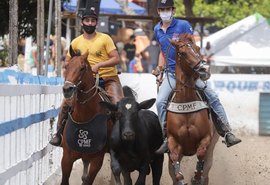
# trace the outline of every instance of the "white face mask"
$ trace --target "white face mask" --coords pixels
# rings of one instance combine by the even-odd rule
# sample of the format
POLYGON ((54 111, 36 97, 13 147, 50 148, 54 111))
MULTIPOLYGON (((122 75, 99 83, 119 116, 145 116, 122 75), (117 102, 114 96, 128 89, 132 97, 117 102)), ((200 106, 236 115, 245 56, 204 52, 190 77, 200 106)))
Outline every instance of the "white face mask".
POLYGON ((160 12, 160 18, 161 18, 163 22, 170 22, 172 20, 173 16, 172 15, 172 11, 163 11, 165 12, 160 12))

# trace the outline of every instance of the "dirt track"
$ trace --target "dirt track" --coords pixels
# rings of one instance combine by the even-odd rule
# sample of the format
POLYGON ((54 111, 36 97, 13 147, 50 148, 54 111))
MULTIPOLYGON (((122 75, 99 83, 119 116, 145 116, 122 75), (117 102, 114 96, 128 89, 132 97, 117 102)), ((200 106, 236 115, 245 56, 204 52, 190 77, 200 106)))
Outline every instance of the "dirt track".
MULTIPOLYGON (((210 172, 210 185, 270 185, 270 137, 262 137, 253 135, 249 135, 238 133, 238 136, 242 138, 242 143, 230 148, 226 148, 224 144, 221 143, 221 138, 217 144, 214 153, 214 161, 213 166, 210 172)), ((110 162, 109 155, 106 155, 103 166, 96 179, 94 185, 110 185, 110 162)), ((82 167, 80 162, 76 162, 74 166, 71 176, 71 180, 70 181, 71 185, 77 185, 81 184, 80 178, 82 173, 82 167)), ((168 173, 167 166, 168 159, 166 154, 164 163, 163 174, 161 181, 161 185, 171 185, 172 183, 168 173)), ((183 161, 182 165, 183 169, 188 163, 188 166, 192 166, 188 169, 185 169, 184 175, 188 173, 193 173, 193 167, 195 167, 195 160, 193 164, 191 161, 194 157, 191 158, 187 158, 183 161)), ((151 185, 151 177, 147 177, 147 185, 151 185)), ((132 175, 135 180, 137 172, 132 175)), ((59 180, 55 185, 60 184, 59 180)), ((57 175, 60 179, 61 174, 57 175)))

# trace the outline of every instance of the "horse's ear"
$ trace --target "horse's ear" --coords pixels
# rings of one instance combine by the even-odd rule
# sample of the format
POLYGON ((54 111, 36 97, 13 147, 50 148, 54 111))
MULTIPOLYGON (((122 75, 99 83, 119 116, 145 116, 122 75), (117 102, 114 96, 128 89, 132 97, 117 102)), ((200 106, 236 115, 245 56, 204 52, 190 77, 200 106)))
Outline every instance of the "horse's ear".
POLYGON ((72 47, 72 46, 71 44, 69 48, 69 52, 71 56, 72 59, 75 55, 76 57, 76 54, 72 47))
POLYGON ((117 106, 116 105, 105 101, 102 101, 98 103, 102 106, 100 107, 102 107, 107 109, 111 111, 117 111, 117 106))
POLYGON ((170 43, 175 46, 177 46, 177 42, 175 40, 169 39, 170 43))
POLYGON ((142 109, 147 109, 151 108, 154 103, 155 103, 156 99, 155 98, 151 98, 153 99, 146 100, 140 103, 139 104, 139 108, 142 109))
POLYGON ((82 56, 85 60, 87 60, 89 53, 87 50, 82 56))

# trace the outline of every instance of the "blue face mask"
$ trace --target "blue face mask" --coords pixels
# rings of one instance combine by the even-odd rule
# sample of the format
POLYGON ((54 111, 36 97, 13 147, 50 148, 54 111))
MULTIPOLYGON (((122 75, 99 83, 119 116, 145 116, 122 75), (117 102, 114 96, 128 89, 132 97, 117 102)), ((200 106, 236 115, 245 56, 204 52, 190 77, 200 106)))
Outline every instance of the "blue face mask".
POLYGON ((90 34, 94 33, 94 32, 96 28, 96 24, 95 26, 89 25, 87 25, 83 24, 83 29, 84 29, 86 33, 90 34))

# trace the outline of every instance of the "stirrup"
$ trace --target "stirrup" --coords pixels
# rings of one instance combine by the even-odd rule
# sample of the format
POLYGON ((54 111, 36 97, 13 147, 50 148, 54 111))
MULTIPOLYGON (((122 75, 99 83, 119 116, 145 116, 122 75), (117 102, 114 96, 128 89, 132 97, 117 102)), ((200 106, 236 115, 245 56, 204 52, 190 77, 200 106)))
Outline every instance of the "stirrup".
POLYGON ((51 145, 56 146, 62 147, 62 141, 63 139, 61 134, 56 134, 58 133, 54 134, 53 136, 49 142, 51 145), (55 138, 57 137, 59 141, 57 142, 58 141, 53 141, 53 139, 57 139, 55 138))
POLYGON ((167 136, 164 140, 164 141, 160 147, 160 148, 155 151, 156 154, 160 154, 169 153, 168 144, 167 136))
POLYGON ((224 137, 224 141, 223 139, 222 143, 226 144, 227 147, 230 147, 237 144, 241 142, 241 139, 237 138, 235 135, 230 132, 227 132, 224 137), (230 142, 228 138, 231 137, 233 137, 230 139, 232 139, 230 142))

